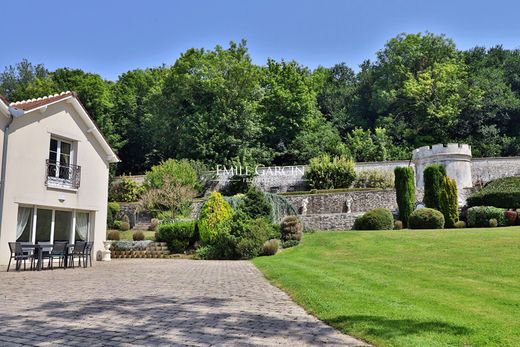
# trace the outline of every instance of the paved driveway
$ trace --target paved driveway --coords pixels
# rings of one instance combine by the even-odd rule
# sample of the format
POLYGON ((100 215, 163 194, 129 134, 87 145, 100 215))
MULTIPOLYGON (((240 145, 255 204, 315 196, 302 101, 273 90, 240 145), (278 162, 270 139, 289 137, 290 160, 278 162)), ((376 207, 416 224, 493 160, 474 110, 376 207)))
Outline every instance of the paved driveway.
POLYGON ((103 263, 97 262, 94 267, 86 269, 73 269, 36 272, 5 273, 5 266, 0 269, 0 346, 21 345, 113 346, 136 345, 166 346, 189 345, 286 345, 295 346, 324 344, 347 346, 362 345, 359 341, 342 334, 307 314, 285 294, 268 283, 251 263, 244 261, 204 261, 148 259, 126 259, 103 263))

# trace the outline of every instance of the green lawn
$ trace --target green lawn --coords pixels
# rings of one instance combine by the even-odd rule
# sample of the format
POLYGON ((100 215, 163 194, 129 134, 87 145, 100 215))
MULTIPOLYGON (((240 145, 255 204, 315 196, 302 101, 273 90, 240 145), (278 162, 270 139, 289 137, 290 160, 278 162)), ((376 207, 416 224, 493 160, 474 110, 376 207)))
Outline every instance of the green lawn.
POLYGON ((346 333, 380 346, 520 346, 520 227, 501 228, 418 231, 322 232, 305 235, 303 244, 270 257, 262 257, 252 260, 272 282, 290 294, 294 300, 316 316, 346 333))

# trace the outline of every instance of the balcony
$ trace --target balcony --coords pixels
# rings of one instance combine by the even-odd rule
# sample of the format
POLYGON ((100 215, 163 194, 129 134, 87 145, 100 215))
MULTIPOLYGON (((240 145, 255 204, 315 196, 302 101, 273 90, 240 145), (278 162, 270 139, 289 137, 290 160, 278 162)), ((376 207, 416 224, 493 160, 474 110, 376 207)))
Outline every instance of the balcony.
POLYGON ((81 167, 76 165, 66 165, 46 160, 46 186, 51 188, 78 189, 80 186, 81 171, 81 167))

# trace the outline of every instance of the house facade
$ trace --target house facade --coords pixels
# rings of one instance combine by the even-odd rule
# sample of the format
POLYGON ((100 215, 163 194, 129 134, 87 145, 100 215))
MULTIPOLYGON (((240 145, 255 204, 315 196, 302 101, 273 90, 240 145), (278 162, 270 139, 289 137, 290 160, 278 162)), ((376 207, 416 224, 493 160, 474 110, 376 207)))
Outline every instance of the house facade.
POLYGON ((94 242, 94 252, 101 250, 106 236, 106 222, 109 170, 109 164, 120 161, 90 117, 75 93, 65 92, 47 97, 11 103, 4 98, 0 98, 0 158, 1 165, 0 178, 0 264, 7 264, 10 255, 8 242, 44 242, 89 240, 94 242))

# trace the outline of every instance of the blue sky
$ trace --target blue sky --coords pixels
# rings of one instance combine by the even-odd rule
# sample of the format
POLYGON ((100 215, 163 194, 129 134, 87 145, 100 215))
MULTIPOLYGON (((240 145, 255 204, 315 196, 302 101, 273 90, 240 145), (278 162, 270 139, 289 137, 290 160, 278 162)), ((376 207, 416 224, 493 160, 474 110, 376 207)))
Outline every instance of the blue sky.
POLYGON ((132 69, 173 63, 180 53, 191 47, 213 48, 217 44, 226 45, 231 40, 247 39, 250 53, 255 63, 263 64, 269 56, 276 59, 294 59, 307 66, 330 66, 343 61, 355 69, 364 59, 373 58, 376 51, 382 48, 386 41, 401 32, 425 32, 443 33, 454 40, 459 48, 466 49, 477 45, 490 47, 500 43, 507 48, 520 48, 520 26, 518 22, 520 3, 513 1, 474 1, 350 0, 220 0, 160 1, 148 0, 138 1, 100 0, 78 1, 36 0, 32 1, 16 0, 0 5, 3 47, 0 51, 0 69, 26 58, 35 63, 43 63, 47 68, 70 67, 98 73, 108 79, 116 79, 118 75, 132 69))

